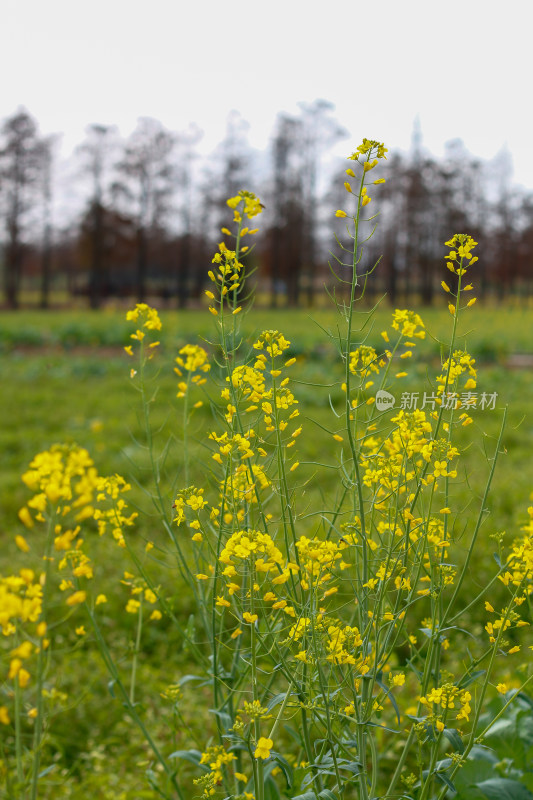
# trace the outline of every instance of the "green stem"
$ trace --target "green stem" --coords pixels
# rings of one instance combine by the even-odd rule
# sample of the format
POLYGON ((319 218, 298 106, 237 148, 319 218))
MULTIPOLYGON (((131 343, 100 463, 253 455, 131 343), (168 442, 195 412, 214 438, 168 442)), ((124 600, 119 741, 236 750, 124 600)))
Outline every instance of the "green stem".
POLYGON ((129 701, 132 706, 135 702, 135 690, 137 666, 138 655, 140 651, 140 646, 142 629, 143 613, 143 606, 142 595, 141 598, 138 614, 136 637, 132 662, 129 701))
MULTIPOLYGON (((356 432, 352 430, 350 416, 352 412, 350 398, 350 385, 351 381, 350 360, 352 330, 356 288, 358 284, 357 265, 360 259, 359 251, 359 224, 362 205, 362 191, 364 186, 365 172, 363 171, 360 182, 357 205, 357 210, 354 222, 354 241, 352 261, 352 274, 350 298, 347 320, 347 328, 344 353, 346 397, 345 409, 346 419, 346 429, 354 466, 356 491, 361 529, 362 553, 362 576, 361 584, 368 583, 368 546, 366 538, 366 531, 364 502, 360 472, 358 455, 355 442, 356 432)), ((360 797, 364 800, 368 800, 368 790, 366 774, 366 752, 367 734, 365 722, 360 720, 357 728, 358 756, 362 766, 359 775, 360 797)), ((366 625, 368 614, 367 592, 363 591, 360 603, 360 626, 366 625)), ((367 682, 363 681, 361 707, 366 708, 368 688, 367 682)))
MULTIPOLYGON (((485 697, 489 684, 495 659, 500 647, 500 643, 505 631, 505 623, 509 617, 511 610, 511 606, 515 598, 522 587, 523 581, 517 587, 502 619, 502 623, 495 641, 493 647, 486 673, 485 679, 481 689, 480 695, 477 699, 477 703, 469 739, 462 754, 461 761, 455 765, 448 776, 451 781, 468 756, 476 742, 481 737, 476 736, 476 729, 482 709, 485 697)), ((483 733, 484 735, 496 721, 494 719, 485 729, 483 733)), ((442 800, 447 791, 442 791, 438 796, 438 800, 442 800)), ((503 711, 502 709, 497 716, 500 716, 503 711)), ((528 677, 527 683, 533 676, 528 677)))
POLYGON ((187 388, 185 392, 183 415, 183 456, 184 468, 185 486, 189 487, 189 463, 188 440, 188 404, 191 381, 191 374, 189 370, 187 373, 187 388))
MULTIPOLYGON (((483 496, 478 517, 469 548, 461 573, 456 585, 451 599, 443 615, 442 624, 446 623, 467 574, 468 569, 473 553, 474 546, 483 520, 483 514, 486 508, 487 499, 495 470, 505 426, 507 414, 507 407, 505 407, 497 443, 495 450, 491 468, 483 496)), ((456 615, 452 621, 453 621, 460 615, 456 615)))
POLYGON ((140 729, 155 756, 173 787, 176 791, 180 800, 185 800, 184 796, 178 783, 175 773, 169 766, 138 713, 134 705, 131 703, 129 694, 120 677, 106 642, 103 636, 93 611, 86 602, 85 607, 92 625, 101 654, 107 669, 113 680, 114 684, 117 688, 130 717, 140 729))
MULTIPOLYGON (((37 796, 43 726, 44 705, 43 698, 43 690, 45 666, 45 659, 44 636, 41 640, 38 656, 36 695, 36 714, 33 741, 33 755, 32 778, 30 798, 36 800, 37 796)), ((54 510, 49 516, 46 538, 44 559, 45 563, 44 581, 41 617, 46 621, 50 591, 50 571, 52 543, 53 541, 56 513, 54 510)))
POLYGON ((13 680, 14 682, 14 690, 15 700, 14 704, 15 724, 15 743, 17 780, 21 791, 24 783, 23 763, 22 752, 21 714, 21 690, 19 685, 18 676, 15 676, 13 680))

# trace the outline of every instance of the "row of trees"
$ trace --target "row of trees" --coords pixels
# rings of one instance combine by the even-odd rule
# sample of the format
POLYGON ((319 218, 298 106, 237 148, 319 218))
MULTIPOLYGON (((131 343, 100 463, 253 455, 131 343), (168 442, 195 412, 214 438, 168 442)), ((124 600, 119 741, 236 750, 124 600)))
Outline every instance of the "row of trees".
MULTIPOLYGON (((156 295, 182 307, 200 295, 216 239, 213 234, 228 222, 225 199, 246 187, 259 194, 266 207, 254 256, 260 290, 268 293, 270 305, 314 303, 317 288, 336 281, 328 267, 328 249, 336 249, 331 230, 343 239, 343 223, 332 216, 335 209, 346 207, 344 160, 330 158, 331 147, 349 134, 333 116, 333 105, 321 99, 301 106, 299 115, 279 114, 266 152, 252 151, 246 140, 246 124, 235 111, 229 116, 226 136, 211 158, 201 160, 196 150, 202 134, 194 125, 180 134, 167 130, 155 119, 141 118, 136 129, 125 142, 111 126, 91 125, 72 159, 69 180, 60 184, 56 167, 57 136, 41 137, 36 121, 23 109, 4 120, 0 127, 0 242, 5 306, 18 308, 23 287, 39 288, 41 307, 49 306, 58 287, 85 297, 94 309, 108 296, 135 297, 140 301, 156 295), (58 196, 72 191, 74 185, 83 198, 79 210, 68 218, 53 218, 58 196)), ((387 291, 392 303, 413 295, 430 305, 442 276, 442 244, 453 232, 468 231, 480 242, 480 289, 502 298, 511 292, 530 295, 533 289, 533 195, 512 186, 510 157, 503 151, 489 164, 471 156, 459 140, 451 142, 442 161, 425 152, 416 126, 410 154, 389 153, 385 174, 387 182, 379 191, 381 223, 365 254, 369 264, 382 253, 382 263, 369 287, 375 293, 387 291)))

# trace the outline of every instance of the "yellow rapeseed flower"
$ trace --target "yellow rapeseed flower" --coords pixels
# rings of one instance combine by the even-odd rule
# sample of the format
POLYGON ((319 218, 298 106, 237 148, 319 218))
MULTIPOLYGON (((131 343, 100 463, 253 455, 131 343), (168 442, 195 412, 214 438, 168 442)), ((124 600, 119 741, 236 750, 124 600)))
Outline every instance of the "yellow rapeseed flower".
POLYGON ((138 610, 140 606, 140 601, 133 599, 135 598, 130 598, 127 603, 125 609, 127 613, 133 614, 137 613, 138 610))
POLYGON ((75 592, 67 598, 66 603, 69 606, 74 606, 85 602, 87 595, 86 591, 79 590, 75 592))
MULTIPOLYGON (((19 518, 24 525, 28 528, 32 528, 34 525, 34 521, 27 507, 24 507, 19 510, 18 514, 19 518)), ((19 548, 22 549, 24 548, 19 548)))
POLYGON ((270 757, 270 752, 273 747, 273 740, 265 737, 260 737, 256 749, 254 753, 254 757, 257 758, 266 759, 270 757))
POLYGON ((23 552, 29 552, 30 548, 30 547, 26 540, 23 536, 19 535, 15 535, 15 542, 17 547, 23 552))

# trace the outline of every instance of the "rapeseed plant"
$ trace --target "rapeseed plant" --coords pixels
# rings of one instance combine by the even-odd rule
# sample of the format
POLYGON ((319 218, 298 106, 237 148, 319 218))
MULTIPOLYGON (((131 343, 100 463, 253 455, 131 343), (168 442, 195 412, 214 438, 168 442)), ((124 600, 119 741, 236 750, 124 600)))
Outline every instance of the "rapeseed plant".
POLYGON ((452 497, 462 458, 455 431, 472 423, 470 413, 477 376, 473 355, 457 347, 457 319, 475 300, 463 300, 464 276, 476 261, 472 237, 456 233, 448 242, 445 263, 454 276, 454 289, 442 281, 453 319, 451 335, 439 369, 418 407, 406 401, 392 413, 378 407, 377 397, 401 384, 426 329, 418 312, 395 309, 380 352, 366 343, 364 331, 356 328, 355 310, 375 265, 364 265, 364 244, 374 231, 376 216, 365 217, 384 178, 372 179, 387 151, 382 143, 366 139, 349 158, 345 187, 353 207, 334 214, 346 221, 348 241, 332 270, 342 291, 331 294, 340 317, 337 331, 330 334, 338 350, 337 383, 342 403, 331 402, 334 418, 327 464, 314 464, 316 470, 337 469, 337 492, 314 509, 303 503, 298 443, 311 432, 301 418, 289 342, 279 330, 265 330, 248 343, 239 326, 246 307, 246 244, 257 231, 247 224, 263 210, 257 196, 243 191, 228 200, 235 229, 221 229, 231 246, 221 242, 211 264, 208 298, 217 336, 207 347, 187 343, 174 358, 178 401, 183 404, 183 484, 170 498, 164 489, 151 426, 148 363, 156 352, 161 321, 156 310, 140 303, 126 317, 138 326, 125 352, 138 361, 129 374, 140 394, 146 446, 153 475, 153 501, 162 529, 142 545, 134 533, 137 513, 128 504, 129 483, 122 476, 100 476, 86 450, 58 445, 36 457, 22 478, 33 494, 19 514, 31 538, 16 537, 20 550, 32 553, 39 523, 47 527, 43 574, 28 569, 0 581, 0 625, 10 644, 6 703, 0 706, 0 725, 14 729, 14 770, 18 796, 37 798, 45 709, 43 675, 53 641, 47 628, 50 593, 54 580, 81 637, 89 627, 126 712, 143 734, 154 758, 146 777, 158 796, 265 800, 282 796, 302 800, 334 798, 441 800, 454 785, 454 776, 514 698, 501 676, 508 658, 521 650, 533 577, 533 507, 520 535, 506 551, 501 542, 493 579, 460 607, 486 512, 491 480, 501 446, 501 433, 493 455, 488 482, 461 559, 458 546, 463 532, 452 497), (197 670, 161 693, 175 708, 175 728, 199 746, 175 751, 172 736, 155 735, 138 701, 137 668, 146 623, 157 625, 164 618, 176 629, 197 670), (109 645, 101 612, 113 587, 100 586, 91 554, 92 522, 122 550, 127 568, 116 580, 126 587, 125 614, 136 620, 135 639, 128 671, 109 645), (201 466, 190 462, 188 429, 192 412, 208 399, 214 418, 204 440, 207 456, 201 466), (187 591, 194 602, 194 617, 186 623, 176 611, 164 572, 176 564, 181 584, 173 593, 187 591), (191 682, 198 686, 198 724, 193 731, 180 708, 191 682), (21 720, 25 702, 34 728, 32 766, 26 767, 21 720), (488 697, 505 694, 505 705, 480 732, 478 724, 488 697), (469 612, 476 607, 488 614, 483 636, 469 630, 469 612), (491 602, 491 588, 499 582, 507 590, 507 601, 498 613, 491 602), (197 770, 192 789, 186 766, 192 762, 197 770), (34 687, 29 664, 37 656, 34 687), (193 471, 204 484, 190 484, 193 471))

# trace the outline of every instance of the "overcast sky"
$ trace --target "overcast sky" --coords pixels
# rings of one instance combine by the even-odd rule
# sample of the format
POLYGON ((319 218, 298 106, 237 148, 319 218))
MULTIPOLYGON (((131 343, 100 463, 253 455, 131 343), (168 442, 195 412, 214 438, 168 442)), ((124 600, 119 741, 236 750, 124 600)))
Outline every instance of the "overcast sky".
POLYGON ((278 110, 297 112, 297 102, 324 98, 335 103, 337 119, 350 131, 352 138, 339 144, 336 152, 348 154, 364 136, 384 141, 390 149, 408 149, 416 115, 420 120, 424 145, 439 157, 447 140, 461 137, 470 153, 488 160, 506 145, 513 156, 514 181, 533 189, 533 122, 531 78, 532 0, 382 0, 373 3, 368 0, 186 0, 3 0, 0 21, 2 31, 0 117, 6 117, 22 104, 38 119, 42 133, 62 132, 65 156, 83 137, 87 123, 117 124, 123 136, 131 132, 139 116, 153 116, 173 130, 183 130, 193 120, 205 131, 200 150, 208 153, 223 138, 228 112, 235 107, 250 124, 248 140, 252 146, 264 148, 278 110))

